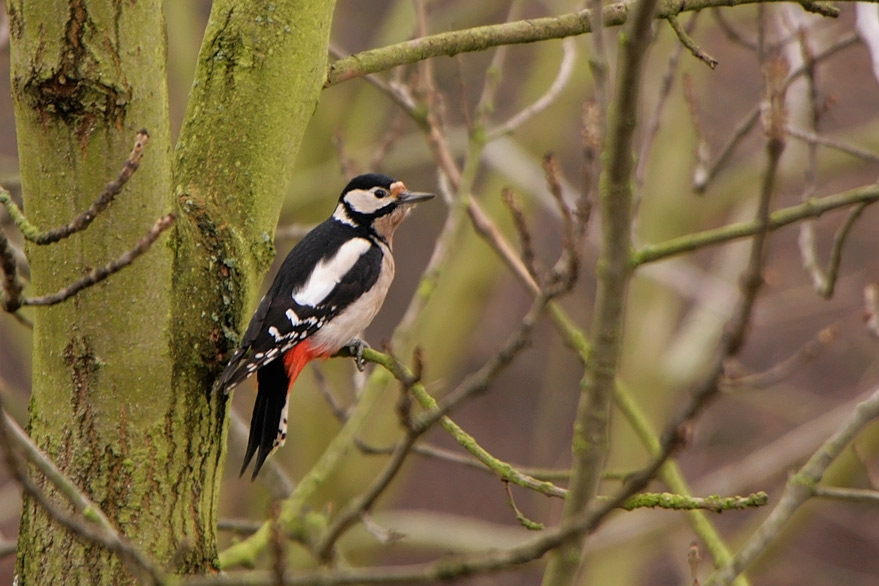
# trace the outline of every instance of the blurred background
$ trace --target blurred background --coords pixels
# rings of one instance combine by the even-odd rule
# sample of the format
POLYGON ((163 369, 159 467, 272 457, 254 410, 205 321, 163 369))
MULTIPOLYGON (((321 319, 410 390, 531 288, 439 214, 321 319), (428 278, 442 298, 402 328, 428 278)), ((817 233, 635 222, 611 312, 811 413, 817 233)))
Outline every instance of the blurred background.
MULTIPOLYGON (((814 77, 820 136, 865 150, 859 156, 820 146, 813 164, 805 141, 788 136, 774 209, 798 204, 806 191, 820 197, 875 182, 879 172, 879 88, 868 48, 855 37, 855 5, 844 4, 837 20, 804 15, 800 7, 776 5, 701 13, 691 36, 720 64, 713 70, 684 50, 669 67, 681 44, 667 23, 657 22, 645 75, 639 133, 636 242, 639 246, 752 217, 765 162, 764 137, 758 121, 701 194, 692 185, 701 161, 713 161, 764 96, 765 63, 791 71, 803 61, 802 38, 813 55, 843 42, 842 48, 816 65, 814 77), (754 49, 762 13, 769 56, 760 61, 754 49), (661 99, 663 104, 656 135, 646 131, 661 99)), ((701 416, 679 461, 695 495, 769 493, 770 507, 711 516, 733 551, 759 524, 779 498, 784 482, 837 426, 861 396, 878 385, 877 340, 864 326, 864 287, 879 280, 879 210, 869 206, 849 235, 832 299, 818 297, 802 264, 796 225, 773 232, 763 288, 746 344, 734 369, 742 378, 701 416)), ((496 128, 539 99, 557 79, 562 59, 570 59, 566 81, 543 112, 487 145, 479 159, 473 194, 512 242, 518 238, 499 194, 508 186, 524 208, 539 262, 550 267, 561 248, 561 222, 542 175, 541 158, 550 151, 558 160, 566 199, 573 203, 584 189, 583 108, 594 95, 589 63, 592 38, 510 46, 487 127, 496 128)), ((623 377, 658 433, 705 370, 738 293, 738 278, 747 261, 747 241, 709 248, 639 268, 630 291, 623 377)), ((276 237, 277 266, 303 229, 326 218, 347 179, 358 172, 381 171, 402 179, 412 190, 443 192, 434 157, 421 129, 376 86, 357 78, 324 90, 297 161, 276 237)), ((508 546, 528 536, 508 504, 504 484, 482 470, 445 460, 413 454, 371 516, 381 529, 406 535, 386 545, 358 526, 341 541, 348 561, 354 565, 424 561, 449 552, 508 546)), ((487 392, 461 406, 451 416, 493 455, 524 467, 560 470, 570 466, 570 439, 583 367, 546 320, 539 323, 529 347, 493 381, 487 392)), ((463 219, 431 299, 417 321, 413 340, 423 351, 427 389, 439 397, 493 355, 531 306, 531 295, 463 219)), ((812 499, 748 575, 758 584, 875 584, 879 571, 879 508, 871 505, 812 499)), ((643 511, 616 514, 587 542, 591 557, 581 583, 673 585, 690 582, 687 551, 695 536, 679 512, 643 511)), ((294 480, 302 476, 341 426, 324 394, 327 390, 343 408, 351 404, 363 380, 347 360, 332 360, 304 371, 290 408, 290 438, 273 458, 294 480)), ((397 276, 384 308, 365 338, 376 349, 389 342, 412 297, 450 208, 439 199, 419 207, 396 235, 397 276)), ((412 1, 338 0, 332 35, 333 48, 346 54, 411 39, 419 27, 412 1)), ((444 133, 460 165, 493 51, 433 59, 444 133)), ((169 79, 173 132, 179 131, 210 1, 166 2, 169 79)), ((30 372, 30 330, 6 314, 0 314, 0 378, 6 407, 21 424, 26 423, 30 372)), ((220 514, 227 519, 265 519, 274 487, 237 478, 243 446, 231 436, 220 514)), ((506 21, 510 2, 448 0, 427 4, 426 27, 432 33, 506 21)), ((879 479, 879 429, 874 425, 831 467, 825 484, 870 489, 879 479)), ((381 467, 385 457, 353 452, 312 507, 333 510, 361 491, 381 467)), ((7 43, 0 50, 0 183, 19 198, 7 43)), ((581 273, 574 290, 560 301, 581 328, 588 332, 599 226, 594 216, 581 247, 581 273)), ((620 415, 614 414, 609 470, 632 470, 646 462, 646 450, 620 415)), ((361 439, 373 447, 390 447, 400 433, 394 409, 398 391, 390 387, 361 439)), ((0 467, 0 542, 14 542, 18 524, 20 491, 0 467)), ((562 501, 514 488, 515 503, 528 518, 548 524, 558 522, 562 501)), ((787 90, 788 122, 792 128, 811 129, 810 86, 802 79, 787 90)), ((462 580, 462 584, 534 584, 541 578, 541 563, 514 572, 462 580)), ((845 212, 823 216, 815 225, 816 246, 823 266, 845 212)), ((578 2, 520 2, 521 19, 576 11, 578 2)), ((248 382, 235 393, 233 409, 249 422, 254 385, 248 382)), ((423 437, 426 444, 465 454, 445 432, 437 428, 423 437)), ((15 554, 0 557, 0 583, 11 583, 15 554)), ((397 83, 409 82, 418 69, 413 66, 379 76, 397 83)), ((618 28, 604 32, 612 61, 618 28)), ((393 349, 408 361, 411 344, 393 349)), ((5 215, 1 226, 20 244, 5 215)), ((702 580, 712 566, 703 551, 702 580)), ((608 479, 604 494, 618 485, 608 479)), ((236 538, 224 532, 224 545, 236 538)))

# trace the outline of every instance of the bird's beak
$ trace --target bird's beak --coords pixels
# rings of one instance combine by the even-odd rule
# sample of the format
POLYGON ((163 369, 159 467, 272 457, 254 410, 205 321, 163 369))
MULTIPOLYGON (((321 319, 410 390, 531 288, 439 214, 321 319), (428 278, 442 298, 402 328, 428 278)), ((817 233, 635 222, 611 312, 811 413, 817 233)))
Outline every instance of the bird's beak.
POLYGON ((432 193, 404 191, 398 194, 397 199, 398 204, 414 204, 431 199, 436 196, 432 193))

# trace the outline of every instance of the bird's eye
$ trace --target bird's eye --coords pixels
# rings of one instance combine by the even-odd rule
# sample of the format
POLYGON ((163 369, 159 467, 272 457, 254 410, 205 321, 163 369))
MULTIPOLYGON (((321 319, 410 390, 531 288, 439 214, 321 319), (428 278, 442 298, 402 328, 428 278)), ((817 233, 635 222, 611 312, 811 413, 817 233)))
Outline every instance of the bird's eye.
POLYGON ((378 188, 373 191, 374 195, 378 198, 382 198, 387 197, 388 193, 385 189, 379 188, 378 188))

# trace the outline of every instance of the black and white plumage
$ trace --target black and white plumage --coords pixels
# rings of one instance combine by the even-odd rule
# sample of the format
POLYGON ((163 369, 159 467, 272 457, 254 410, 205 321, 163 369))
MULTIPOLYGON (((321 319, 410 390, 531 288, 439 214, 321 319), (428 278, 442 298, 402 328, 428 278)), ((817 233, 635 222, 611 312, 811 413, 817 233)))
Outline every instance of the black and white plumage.
POLYGON ((343 190, 332 216, 309 232, 288 254, 270 288, 261 301, 242 338, 217 384, 226 393, 252 374, 257 373, 258 391, 251 422, 250 432, 241 474, 256 454, 252 479, 256 476, 266 458, 286 441, 288 395, 293 383, 305 365, 312 359, 330 356, 354 341, 371 322, 381 307, 395 272, 391 246, 394 232, 410 211, 412 204, 431 198, 432 194, 409 192, 402 182, 382 174, 366 174, 354 178, 343 190))

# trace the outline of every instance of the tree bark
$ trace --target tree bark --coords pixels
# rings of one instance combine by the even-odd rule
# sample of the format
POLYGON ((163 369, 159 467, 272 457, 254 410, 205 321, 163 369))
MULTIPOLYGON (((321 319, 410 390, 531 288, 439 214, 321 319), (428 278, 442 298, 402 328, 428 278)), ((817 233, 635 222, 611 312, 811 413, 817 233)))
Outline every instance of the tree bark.
MULTIPOLYGON (((25 210, 31 221, 46 228, 64 223, 87 206, 118 173, 138 129, 145 126, 152 136, 141 166, 115 203, 83 232, 51 247, 29 247, 33 296, 53 292, 132 247, 160 215, 173 209, 178 216, 174 230, 131 266, 58 306, 35 309, 33 385, 29 431, 37 443, 90 498, 98 503, 121 532, 160 565, 175 562, 179 573, 202 573, 216 568, 216 513, 225 451, 226 403, 209 392, 273 256, 272 237, 293 161, 323 84, 333 2, 281 0, 271 3, 223 0, 214 2, 178 147, 172 162, 165 75, 166 50, 161 1, 49 0, 40 3, 9 0, 12 75, 25 210)), ((115 556, 75 537, 30 500, 24 503, 16 569, 21 585, 66 582, 81 584, 130 584, 135 580, 115 556)))
MULTIPOLYGON (((116 178, 141 126, 148 129, 152 138, 140 168, 111 207, 96 218, 88 229, 55 245, 28 247, 33 295, 52 293, 80 277, 86 269, 102 265, 131 248, 171 205, 168 108, 164 80, 165 52, 161 1, 126 3, 86 0, 32 2, 15 0, 9 2, 13 92, 25 211, 33 222, 44 228, 59 226, 90 205, 108 181, 116 178)), ((91 499, 100 505, 112 522, 141 548, 160 559, 171 559, 183 539, 167 512, 180 508, 178 494, 169 489, 178 480, 166 431, 171 387, 171 363, 166 346, 169 310, 172 251, 161 241, 132 266, 60 305, 34 310, 33 385, 29 429, 32 438, 91 499)), ((132 580, 116 556, 80 540, 60 526, 32 501, 25 499, 16 561, 19 584, 77 583, 82 584, 127 584, 132 580)), ((39 481, 51 496, 52 488, 39 481)))

